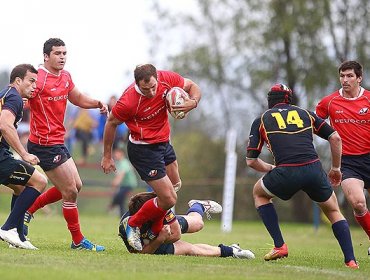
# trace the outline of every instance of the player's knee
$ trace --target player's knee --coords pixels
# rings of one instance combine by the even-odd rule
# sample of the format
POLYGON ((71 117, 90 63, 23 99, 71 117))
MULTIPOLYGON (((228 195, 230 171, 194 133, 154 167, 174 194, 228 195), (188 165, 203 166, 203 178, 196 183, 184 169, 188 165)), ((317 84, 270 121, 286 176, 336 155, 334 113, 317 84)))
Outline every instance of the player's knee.
POLYGON ((176 205, 177 197, 176 193, 173 193, 176 195, 170 195, 170 194, 163 196, 157 198, 157 202, 160 207, 164 209, 169 209, 176 205))
POLYGON ((197 232, 203 229, 204 225, 204 223, 203 219, 200 219, 196 221, 194 225, 194 227, 195 225, 194 230, 197 232))
POLYGON ((76 186, 77 192, 81 192, 80 191, 82 188, 82 181, 80 180, 76 182, 76 186))
POLYGON ((35 170, 33 177, 34 177, 31 183, 32 183, 32 187, 39 191, 40 193, 44 191, 46 188, 48 182, 46 176, 39 172, 40 171, 35 170))
POLYGON ((366 202, 361 200, 357 200, 352 203, 353 210, 354 210, 356 214, 361 215, 361 214, 366 213, 367 209, 366 202))
POLYGON ((180 181, 173 185, 175 192, 177 192, 181 189, 182 185, 182 181, 180 179, 180 181))
POLYGON ((176 192, 175 194, 169 197, 167 201, 168 203, 168 205, 171 209, 171 207, 175 206, 175 205, 177 201, 177 197, 176 192))
POLYGON ((63 199, 63 200, 72 202, 76 201, 77 197, 78 191, 76 187, 72 187, 74 188, 65 188, 62 190, 61 191, 63 199))

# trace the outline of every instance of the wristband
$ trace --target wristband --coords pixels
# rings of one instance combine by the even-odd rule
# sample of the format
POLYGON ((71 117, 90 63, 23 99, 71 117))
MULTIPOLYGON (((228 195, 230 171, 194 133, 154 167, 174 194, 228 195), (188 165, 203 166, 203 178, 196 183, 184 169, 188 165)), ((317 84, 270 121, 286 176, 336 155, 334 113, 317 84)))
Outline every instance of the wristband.
POLYGON ((331 167, 331 170, 336 171, 340 171, 340 167, 331 167))

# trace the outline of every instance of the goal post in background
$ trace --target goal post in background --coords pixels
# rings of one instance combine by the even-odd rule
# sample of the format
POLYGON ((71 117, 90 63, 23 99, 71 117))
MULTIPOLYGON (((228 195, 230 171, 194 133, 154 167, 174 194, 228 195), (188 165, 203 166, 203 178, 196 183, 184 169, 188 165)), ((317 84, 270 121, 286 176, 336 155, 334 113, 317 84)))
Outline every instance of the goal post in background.
POLYGON ((221 230, 224 232, 231 232, 232 228, 233 215, 234 201, 235 183, 236 175, 237 159, 236 146, 237 132, 234 128, 230 128, 227 133, 225 146, 226 156, 225 171, 223 193, 223 208, 221 222, 221 230))

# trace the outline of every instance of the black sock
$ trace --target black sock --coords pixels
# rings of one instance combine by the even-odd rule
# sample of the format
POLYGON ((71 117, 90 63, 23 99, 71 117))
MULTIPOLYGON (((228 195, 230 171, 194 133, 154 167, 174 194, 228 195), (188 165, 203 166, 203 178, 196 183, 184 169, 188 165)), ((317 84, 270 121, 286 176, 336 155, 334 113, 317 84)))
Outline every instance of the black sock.
POLYGON ((221 251, 221 256, 219 257, 228 257, 233 256, 233 248, 229 246, 226 246, 222 244, 219 244, 218 247, 220 247, 221 251))

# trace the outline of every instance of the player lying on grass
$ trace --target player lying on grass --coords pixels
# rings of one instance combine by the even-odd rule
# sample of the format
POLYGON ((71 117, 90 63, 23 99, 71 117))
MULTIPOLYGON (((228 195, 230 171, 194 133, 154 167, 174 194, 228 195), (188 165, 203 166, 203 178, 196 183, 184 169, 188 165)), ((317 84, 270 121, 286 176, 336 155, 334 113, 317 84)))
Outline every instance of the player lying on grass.
POLYGON ((157 197, 155 193, 144 192, 136 195, 131 198, 129 204, 129 210, 121 219, 119 226, 119 235, 123 240, 129 252, 134 253, 165 255, 182 255, 197 256, 220 257, 228 257, 252 259, 255 258, 254 254, 249 250, 242 249, 236 244, 228 246, 222 244, 215 246, 204 244, 194 244, 172 237, 172 235, 176 235, 179 227, 182 233, 192 233, 200 231, 204 227, 203 216, 205 214, 209 217, 210 213, 219 213, 223 210, 220 204, 210 200, 193 200, 189 201, 189 208, 186 215, 175 215, 170 209, 164 219, 160 221, 151 221, 145 224, 140 228, 141 236, 141 240, 143 247, 143 251, 136 251, 133 247, 128 244, 126 234, 124 221, 126 217, 137 212, 147 200, 157 197), (158 233, 154 233, 158 225, 162 225, 161 229, 158 233), (178 240, 173 242, 170 240, 178 240))

